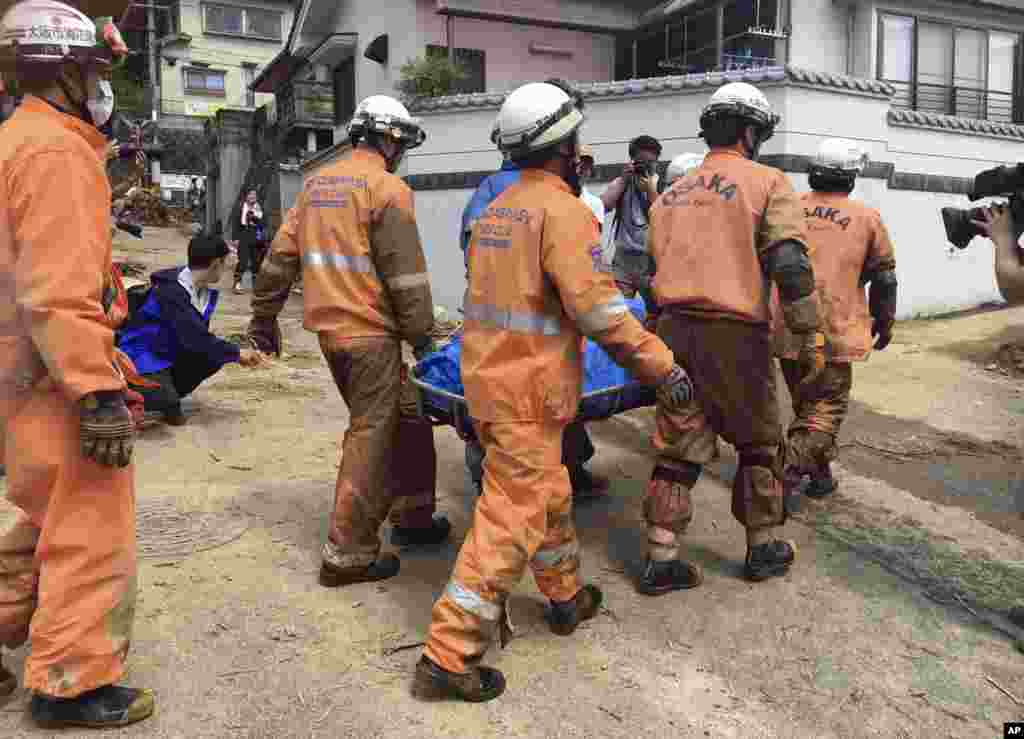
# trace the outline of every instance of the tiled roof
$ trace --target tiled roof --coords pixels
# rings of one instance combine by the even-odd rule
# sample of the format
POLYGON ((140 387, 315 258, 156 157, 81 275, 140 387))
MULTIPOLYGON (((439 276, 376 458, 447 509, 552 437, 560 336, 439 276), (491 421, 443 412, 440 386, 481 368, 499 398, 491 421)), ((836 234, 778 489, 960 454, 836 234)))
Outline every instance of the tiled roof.
POLYGON ((946 130, 976 135, 986 135, 1018 139, 1024 138, 1024 126, 1019 125, 908 110, 891 110, 888 115, 889 122, 893 125, 946 130))
MULTIPOLYGON (((891 98, 894 89, 884 82, 819 72, 792 66, 784 66, 741 71, 669 76, 600 83, 584 83, 577 86, 586 99, 596 99, 717 87, 728 82, 742 81, 757 84, 788 81, 795 84, 844 90, 857 94, 891 98)), ((498 108, 508 92, 486 92, 423 99, 411 103, 410 109, 417 112, 435 112, 451 110, 479 108, 498 108)))

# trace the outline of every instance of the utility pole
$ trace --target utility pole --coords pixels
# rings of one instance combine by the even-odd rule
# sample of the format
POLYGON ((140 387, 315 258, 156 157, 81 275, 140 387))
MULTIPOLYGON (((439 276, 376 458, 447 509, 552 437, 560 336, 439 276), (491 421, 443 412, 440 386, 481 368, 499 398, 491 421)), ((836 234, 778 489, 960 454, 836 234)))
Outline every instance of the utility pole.
MULTIPOLYGON (((156 0, 146 0, 146 22, 150 85, 152 93, 152 100, 151 119, 154 124, 154 144, 159 145, 159 125, 160 109, 162 104, 161 93, 161 69, 157 37, 156 12, 156 0)), ((160 187, 160 162, 154 156, 151 160, 152 181, 155 186, 160 187)))

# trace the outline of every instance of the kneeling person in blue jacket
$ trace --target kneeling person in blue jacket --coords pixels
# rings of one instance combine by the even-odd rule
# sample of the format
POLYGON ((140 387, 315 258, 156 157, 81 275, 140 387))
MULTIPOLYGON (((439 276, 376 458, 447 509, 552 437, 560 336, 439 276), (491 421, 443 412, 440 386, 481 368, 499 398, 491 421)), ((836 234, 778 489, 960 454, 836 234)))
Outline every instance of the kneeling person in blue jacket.
POLYGON ((214 335, 209 328, 211 319, 218 303, 219 291, 213 288, 221 279, 229 249, 222 237, 199 235, 190 240, 188 251, 188 266, 155 271, 151 276, 151 287, 141 305, 132 314, 117 335, 117 346, 129 356, 142 376, 160 387, 134 387, 144 397, 146 413, 161 413, 168 424, 183 425, 186 419, 181 408, 181 401, 224 365, 235 361, 249 367, 262 362, 259 352, 239 347, 214 335))

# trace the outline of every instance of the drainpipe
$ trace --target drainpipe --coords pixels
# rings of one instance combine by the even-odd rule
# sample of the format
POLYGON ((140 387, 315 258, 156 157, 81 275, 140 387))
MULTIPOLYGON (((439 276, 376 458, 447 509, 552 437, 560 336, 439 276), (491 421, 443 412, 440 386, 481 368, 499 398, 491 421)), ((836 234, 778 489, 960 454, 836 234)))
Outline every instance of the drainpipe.
POLYGON ((317 152, 317 135, 315 130, 307 130, 307 150, 310 154, 317 152))
POLYGON ((454 17, 451 15, 446 15, 446 37, 448 58, 450 62, 454 62, 455 58, 455 50, 453 36, 454 17))
POLYGON ((855 75, 854 62, 855 24, 856 20, 856 6, 851 3, 848 8, 846 63, 846 75, 851 76, 855 75))
POLYGON ((719 2, 716 9, 716 69, 719 70, 723 69, 724 55, 724 16, 725 2, 719 2))
POLYGON ((785 59, 785 63, 787 66, 791 64, 792 58, 793 21, 793 0, 786 0, 785 4, 786 10, 786 24, 785 29, 788 36, 785 43, 786 52, 785 59))

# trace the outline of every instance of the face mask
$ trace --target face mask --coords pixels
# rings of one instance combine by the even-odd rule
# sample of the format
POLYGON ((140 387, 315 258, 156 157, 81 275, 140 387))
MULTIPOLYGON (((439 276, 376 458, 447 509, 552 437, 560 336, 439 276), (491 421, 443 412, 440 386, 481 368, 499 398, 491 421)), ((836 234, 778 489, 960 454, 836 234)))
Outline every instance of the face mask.
POLYGON ((89 98, 86 102, 86 106, 92 118, 92 122, 97 128, 101 128, 111 119, 114 109, 115 103, 114 94, 110 82, 106 80, 99 80, 97 87, 98 98, 89 98))

